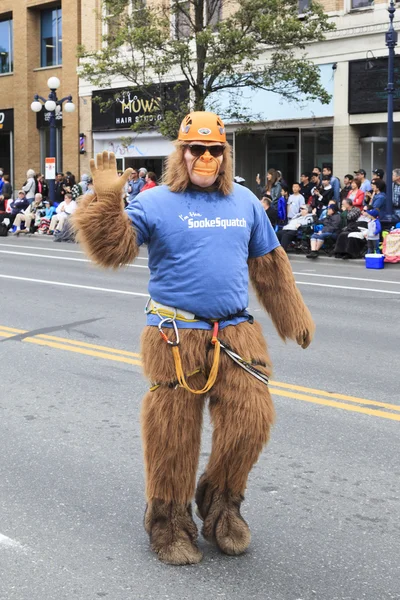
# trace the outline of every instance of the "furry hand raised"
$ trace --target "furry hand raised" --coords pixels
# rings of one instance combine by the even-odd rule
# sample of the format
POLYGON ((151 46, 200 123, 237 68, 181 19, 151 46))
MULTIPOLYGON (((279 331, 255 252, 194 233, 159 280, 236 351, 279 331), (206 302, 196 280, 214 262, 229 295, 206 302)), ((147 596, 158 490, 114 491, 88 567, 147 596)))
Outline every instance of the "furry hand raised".
POLYGON ((126 169, 122 176, 118 176, 115 154, 105 151, 102 153, 97 154, 97 167, 94 159, 90 159, 90 167, 95 190, 97 197, 100 201, 104 197, 116 196, 120 197, 123 188, 133 170, 130 168, 126 169))

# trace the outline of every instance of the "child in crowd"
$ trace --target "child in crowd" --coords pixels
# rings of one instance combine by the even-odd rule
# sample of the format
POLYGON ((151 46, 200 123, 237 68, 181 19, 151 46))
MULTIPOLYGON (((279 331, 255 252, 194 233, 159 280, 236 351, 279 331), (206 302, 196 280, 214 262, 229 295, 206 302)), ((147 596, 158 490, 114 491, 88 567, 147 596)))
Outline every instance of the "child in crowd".
POLYGON ((379 252, 380 234, 382 230, 381 224, 379 218, 379 211, 376 209, 371 209, 366 211, 366 213, 369 217, 368 228, 367 240, 368 248, 368 253, 375 253, 379 252))
POLYGON ((289 197, 287 203, 287 217, 288 221, 289 221, 300 213, 300 208, 304 202, 304 198, 300 192, 300 184, 296 181, 292 186, 292 193, 289 197))

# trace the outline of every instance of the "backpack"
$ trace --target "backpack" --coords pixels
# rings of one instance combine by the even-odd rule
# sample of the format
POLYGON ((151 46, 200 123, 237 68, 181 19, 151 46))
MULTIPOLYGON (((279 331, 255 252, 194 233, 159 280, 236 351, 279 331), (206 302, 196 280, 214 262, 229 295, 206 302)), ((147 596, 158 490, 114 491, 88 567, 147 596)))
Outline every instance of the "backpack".
POLYGON ((0 237, 4 237, 8 235, 8 227, 4 223, 0 223, 0 237))
POLYGON ((375 222, 375 233, 376 235, 381 233, 382 231, 382 227, 380 222, 379 219, 376 219, 375 222))

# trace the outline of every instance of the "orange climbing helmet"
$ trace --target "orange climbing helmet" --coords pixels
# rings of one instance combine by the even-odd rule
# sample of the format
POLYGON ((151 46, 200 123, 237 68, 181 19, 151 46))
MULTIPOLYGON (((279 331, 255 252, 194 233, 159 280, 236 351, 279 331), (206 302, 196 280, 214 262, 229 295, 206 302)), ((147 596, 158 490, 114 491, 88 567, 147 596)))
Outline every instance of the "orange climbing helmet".
POLYGON ((182 121, 179 131, 178 140, 181 141, 198 141, 200 140, 226 143, 226 135, 224 123, 216 113, 202 111, 190 112, 182 121))

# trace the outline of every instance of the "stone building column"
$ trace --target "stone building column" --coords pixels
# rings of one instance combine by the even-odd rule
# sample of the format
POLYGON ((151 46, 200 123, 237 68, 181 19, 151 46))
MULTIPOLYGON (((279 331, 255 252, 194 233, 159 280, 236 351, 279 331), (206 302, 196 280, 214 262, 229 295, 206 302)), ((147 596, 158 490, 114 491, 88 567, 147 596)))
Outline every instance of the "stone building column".
POLYGON ((349 125, 348 102, 348 89, 349 67, 348 62, 338 62, 335 74, 334 91, 334 116, 333 139, 333 170, 335 175, 339 177, 342 182, 344 175, 360 168, 360 150, 359 135, 357 127, 349 125))

